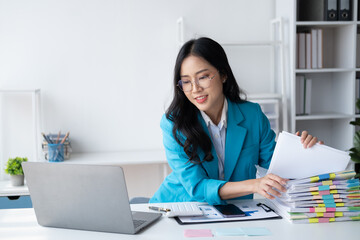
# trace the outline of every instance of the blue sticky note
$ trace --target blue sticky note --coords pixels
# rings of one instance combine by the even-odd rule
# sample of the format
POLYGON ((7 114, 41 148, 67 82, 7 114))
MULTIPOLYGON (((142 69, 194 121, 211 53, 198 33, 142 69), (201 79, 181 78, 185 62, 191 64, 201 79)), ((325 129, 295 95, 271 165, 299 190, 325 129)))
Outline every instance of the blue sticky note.
POLYGON ((243 232, 248 236, 264 236, 271 235, 271 232, 266 228, 260 227, 256 228, 257 227, 253 228, 242 228, 243 232))
POLYGON ((215 231, 216 236, 244 236, 245 234, 242 229, 243 228, 222 228, 220 229, 216 229, 216 233, 215 231))

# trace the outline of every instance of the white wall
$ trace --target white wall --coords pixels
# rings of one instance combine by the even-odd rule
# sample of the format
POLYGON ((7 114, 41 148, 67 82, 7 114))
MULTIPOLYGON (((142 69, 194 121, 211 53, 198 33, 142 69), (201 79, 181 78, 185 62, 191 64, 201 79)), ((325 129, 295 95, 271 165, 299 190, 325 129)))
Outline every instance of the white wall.
MULTIPOLYGON (((8 1, 0 0, 0 88, 13 89, 40 88, 42 93, 44 132, 70 131, 73 150, 77 152, 113 151, 162 148, 162 139, 159 122, 172 96, 172 72, 177 51, 176 20, 182 16, 185 22, 186 40, 195 36, 209 36, 221 42, 256 40, 269 40, 270 33, 269 21, 274 15, 273 9, 274 1, 264 0, 229 0, 225 1, 213 0, 184 0, 180 1, 158 0, 21 0, 8 1)), ((267 50, 258 48, 244 49, 226 47, 230 62, 241 86, 250 93, 269 91, 269 63, 267 50)), ((15 134, 1 123, 3 136, 15 134)), ((11 113, 7 104, 1 106, 11 113)), ((28 137, 27 134, 22 134, 24 139, 28 137)), ((19 100, 20 105, 25 100, 19 100)))

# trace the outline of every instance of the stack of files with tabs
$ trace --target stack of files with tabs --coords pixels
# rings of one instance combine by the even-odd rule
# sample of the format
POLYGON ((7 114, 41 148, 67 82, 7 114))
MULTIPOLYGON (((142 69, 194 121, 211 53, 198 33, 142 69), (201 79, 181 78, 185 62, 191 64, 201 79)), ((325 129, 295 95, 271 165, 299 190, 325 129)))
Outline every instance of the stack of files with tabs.
MULTIPOLYGON (((317 144, 310 148, 305 149, 302 144, 298 136, 283 131, 279 135, 272 159, 267 174, 271 173, 290 180, 286 184, 287 191, 280 197, 275 198, 271 203, 280 215, 294 223, 315 223, 360 220, 360 200, 359 179, 354 179, 355 171, 345 171, 350 159, 349 153, 320 144, 317 144)), ((267 173, 258 170, 260 178, 267 173)))
POLYGON ((354 171, 344 171, 334 173, 324 174, 316 176, 289 181, 286 186, 287 192, 283 193, 281 197, 277 197, 273 202, 280 214, 285 218, 294 223, 317 223, 360 220, 360 186, 359 179, 354 179, 355 173, 354 171))

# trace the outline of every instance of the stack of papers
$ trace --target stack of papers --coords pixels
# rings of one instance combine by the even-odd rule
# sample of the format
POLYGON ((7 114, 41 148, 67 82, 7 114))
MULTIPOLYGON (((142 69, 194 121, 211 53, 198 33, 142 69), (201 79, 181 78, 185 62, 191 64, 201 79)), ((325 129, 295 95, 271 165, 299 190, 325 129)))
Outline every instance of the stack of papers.
POLYGON ((294 179, 305 178, 311 176, 329 173, 332 172, 337 172, 345 170, 350 160, 349 153, 324 145, 318 143, 310 148, 305 149, 302 144, 299 136, 282 131, 279 135, 273 155, 269 168, 267 173, 273 173, 283 178, 294 179))
POLYGON ((301 143, 300 137, 283 131, 279 136, 269 168, 266 173, 258 166, 258 173, 261 178, 270 172, 284 178, 291 179, 287 184, 287 192, 271 201, 278 212, 283 217, 295 223, 315 223, 360 220, 360 194, 359 179, 352 179, 355 175, 355 171, 345 171, 349 161, 350 157, 348 153, 328 146, 317 144, 310 148, 305 149, 301 143))
POLYGON ((288 191, 272 201, 276 208, 283 217, 294 223, 318 223, 342 221, 351 221, 360 220, 360 186, 359 179, 352 179, 355 175, 355 171, 342 171, 340 172, 325 174, 294 180, 289 180, 286 186, 287 190, 288 191))

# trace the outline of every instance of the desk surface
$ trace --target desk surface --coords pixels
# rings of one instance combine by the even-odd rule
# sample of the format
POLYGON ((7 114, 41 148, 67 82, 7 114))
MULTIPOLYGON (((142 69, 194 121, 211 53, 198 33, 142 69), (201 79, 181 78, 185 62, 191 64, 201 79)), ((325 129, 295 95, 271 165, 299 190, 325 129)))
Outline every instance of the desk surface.
MULTIPOLYGON (((179 225, 174 219, 163 217, 158 221, 138 234, 134 235, 119 234, 85 231, 53 228, 43 227, 37 224, 36 218, 33 209, 13 209, 9 210, 0 210, 0 235, 2 239, 15 240, 25 239, 27 240, 40 239, 44 240, 49 239, 58 239, 79 240, 84 239, 89 240, 108 239, 106 240, 118 239, 154 239, 158 240, 165 239, 186 239, 183 234, 185 229, 209 229, 241 227, 265 227, 271 231, 272 235, 268 236, 251 237, 251 239, 274 239, 278 240, 287 239, 297 240, 312 239, 321 240, 358 239, 359 233, 360 222, 344 222, 313 224, 293 224, 284 219, 240 222, 216 223, 207 224, 179 225)), ((143 211, 148 211, 147 204, 137 204, 131 206, 132 210, 143 211)), ((218 237, 214 236, 213 238, 197 238, 200 239, 234 239, 249 238, 244 236, 240 237, 218 237)))
POLYGON ((29 193, 28 189, 26 185, 22 186, 12 186, 10 180, 6 181, 0 181, 0 197, 9 196, 20 196, 29 195, 29 193))

